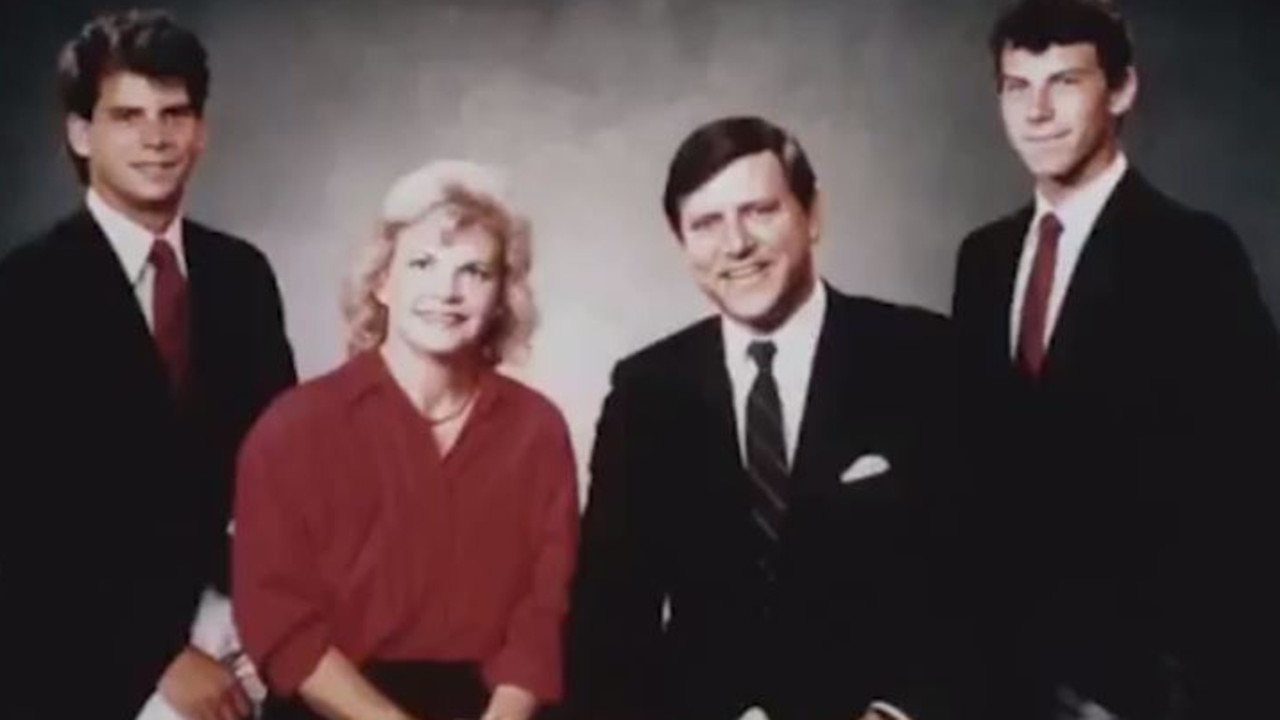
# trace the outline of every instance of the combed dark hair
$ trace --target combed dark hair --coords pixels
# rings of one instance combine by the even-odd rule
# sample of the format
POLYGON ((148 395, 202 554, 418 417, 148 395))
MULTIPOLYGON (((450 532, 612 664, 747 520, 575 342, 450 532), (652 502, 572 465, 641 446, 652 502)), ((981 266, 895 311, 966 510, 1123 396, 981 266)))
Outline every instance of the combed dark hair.
POLYGON ((1127 71, 1134 63, 1134 51, 1128 26, 1116 5, 1106 0, 1024 0, 1008 9, 999 17, 989 38, 989 47, 992 54, 997 80, 1001 74, 1002 53, 1008 47, 1023 49, 1036 53, 1042 52, 1052 45, 1087 43, 1095 47, 1109 87, 1115 89, 1123 85, 1127 71))
POLYGON ((752 116, 734 116, 714 120, 699 127, 688 136, 679 147, 670 165, 663 195, 663 208, 671 228, 680 235, 679 217, 682 203, 688 196, 737 159, 765 151, 771 152, 780 160, 789 187, 806 211, 811 211, 816 189, 816 179, 808 159, 798 141, 791 134, 763 118, 752 116))
MULTIPOLYGON (((203 117, 210 81, 206 50, 196 35, 176 23, 171 15, 161 10, 132 9, 99 16, 87 23, 78 34, 64 45, 59 56, 58 71, 61 99, 65 112, 89 120, 98 101, 102 80, 113 72, 129 72, 155 79, 182 81, 196 114, 203 117)), ((87 173, 84 160, 70 153, 81 180, 86 181, 87 173)))

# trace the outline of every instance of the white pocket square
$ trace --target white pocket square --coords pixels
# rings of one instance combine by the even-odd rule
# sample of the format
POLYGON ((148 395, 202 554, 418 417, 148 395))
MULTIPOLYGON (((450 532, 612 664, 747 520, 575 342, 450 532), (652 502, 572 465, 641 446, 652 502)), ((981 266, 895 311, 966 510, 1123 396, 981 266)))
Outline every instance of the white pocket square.
POLYGON ((855 459, 841 475, 840 479, 843 484, 849 484, 870 478, 888 471, 890 466, 886 458, 877 454, 865 454, 855 459))

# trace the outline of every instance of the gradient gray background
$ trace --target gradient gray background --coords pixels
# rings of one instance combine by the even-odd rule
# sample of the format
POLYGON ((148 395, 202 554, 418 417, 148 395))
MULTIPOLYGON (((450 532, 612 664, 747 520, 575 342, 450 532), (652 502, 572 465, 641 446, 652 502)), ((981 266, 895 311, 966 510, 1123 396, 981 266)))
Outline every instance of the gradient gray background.
MULTIPOLYGON (((535 288, 544 317, 531 362, 516 373, 549 394, 566 412, 581 460, 588 452, 609 369, 617 358, 707 312, 660 214, 659 197, 667 163, 677 143, 697 124, 724 113, 760 113, 795 131, 810 154, 827 198, 828 226, 819 252, 823 275, 845 290, 947 310, 955 250, 965 232, 1028 199, 1028 183, 1002 137, 984 42, 1000 3, 890 0, 681 2, 677 0, 479 0, 449 3, 402 0, 220 0, 167 5, 206 40, 212 60, 211 146, 188 194, 190 215, 249 238, 270 255, 282 282, 289 330, 304 377, 329 369, 343 357, 337 291, 351 248, 369 231, 382 193, 397 176, 434 157, 466 157, 509 167, 535 230, 535 288)), ((1280 312, 1280 54, 1272 45, 1280 20, 1277 4, 1257 0, 1144 1, 1125 4, 1135 32, 1142 83, 1136 111, 1125 129, 1130 158, 1167 192, 1221 214, 1242 233, 1272 310, 1280 312)), ((0 122, 0 252, 24 240, 73 206, 82 194, 64 157, 54 69, 57 48, 103 3, 0 0, 0 80, 9 100, 0 122)))

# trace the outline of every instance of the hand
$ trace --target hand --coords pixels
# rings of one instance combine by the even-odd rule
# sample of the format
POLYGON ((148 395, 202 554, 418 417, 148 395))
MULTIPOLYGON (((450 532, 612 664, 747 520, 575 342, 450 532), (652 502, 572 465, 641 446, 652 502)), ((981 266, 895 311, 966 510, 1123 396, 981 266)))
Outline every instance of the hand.
POLYGON ((181 715, 188 720, 240 720, 249 716, 252 711, 252 705, 232 671, 207 654, 189 645, 169 665, 159 683, 159 690, 163 698, 181 715))
POLYGON ((485 712, 479 720, 530 720, 537 706, 536 700, 530 692, 513 685, 504 684, 496 687, 485 712))

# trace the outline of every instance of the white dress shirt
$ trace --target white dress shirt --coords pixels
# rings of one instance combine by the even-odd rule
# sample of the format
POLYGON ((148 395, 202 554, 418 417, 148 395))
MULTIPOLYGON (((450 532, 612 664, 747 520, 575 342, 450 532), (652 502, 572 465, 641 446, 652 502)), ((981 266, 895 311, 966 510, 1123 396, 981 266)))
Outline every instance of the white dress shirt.
POLYGON ((772 368, 777 385, 782 408, 784 438, 788 465, 793 461, 804 411, 812 366, 827 304, 826 288, 819 280, 812 293, 780 327, 770 334, 763 335, 723 315, 721 319, 725 360, 732 386, 739 447, 745 465, 746 457, 746 409, 750 390, 759 368, 746 350, 751 342, 769 340, 774 342, 776 350, 772 368))
MULTIPOLYGON (((149 327, 154 330, 153 301, 155 271, 149 260, 152 244, 157 238, 169 243, 175 253, 179 270, 185 278, 188 273, 183 247, 182 218, 180 213, 162 233, 155 233, 137 223, 107 203, 92 187, 87 193, 86 204, 90 213, 107 238, 135 292, 141 310, 149 327)), ((210 587, 205 589, 192 624, 190 639, 191 644, 212 656, 226 662, 240 679, 249 695, 259 702, 265 695, 265 691, 252 666, 240 651, 240 641, 232 620, 230 599, 210 587)), ((136 720, 181 720, 175 710, 156 692, 151 696, 136 720)))
POLYGON ((1104 171, 1074 192, 1056 207, 1037 190, 1034 216, 1024 240, 1016 275, 1010 313, 1010 357, 1016 357, 1023 305, 1027 286, 1038 244, 1038 226, 1044 215, 1051 212, 1057 216, 1063 228, 1059 241, 1053 280, 1044 326, 1045 330, 1044 345, 1049 346, 1073 273, 1100 213, 1128 168, 1128 162, 1123 153, 1119 153, 1104 171))
POLYGON ((187 268, 183 246, 182 219, 180 213, 163 232, 157 234, 139 224, 108 204, 92 187, 87 193, 86 204, 90 213, 107 238, 134 289, 141 309, 149 327, 153 327, 153 295, 155 270, 148 260, 154 240, 160 238, 172 247, 176 256, 179 270, 186 278, 187 268))

